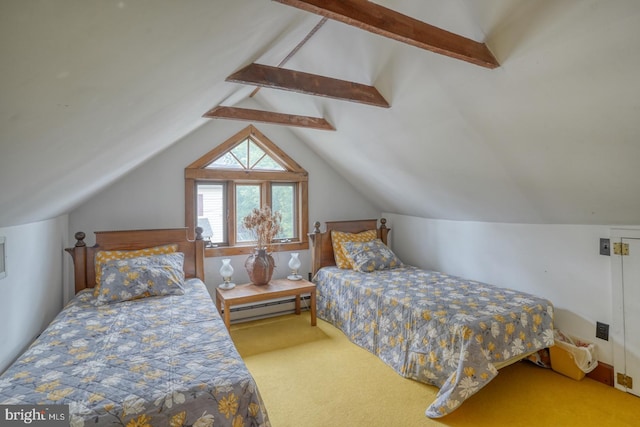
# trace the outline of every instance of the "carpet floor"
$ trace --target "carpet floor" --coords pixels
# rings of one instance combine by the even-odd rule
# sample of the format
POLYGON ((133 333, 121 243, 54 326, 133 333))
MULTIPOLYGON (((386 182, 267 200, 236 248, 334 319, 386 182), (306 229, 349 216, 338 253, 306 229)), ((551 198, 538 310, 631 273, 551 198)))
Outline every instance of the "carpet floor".
POLYGON ((439 419, 429 419, 423 413, 435 397, 438 388, 403 378, 374 355, 350 342, 341 331, 319 319, 317 327, 310 327, 308 311, 299 316, 290 315, 231 325, 231 336, 257 383, 267 408, 273 427, 314 427, 343 426, 355 427, 472 426, 476 427, 517 426, 640 426, 640 398, 587 378, 577 381, 527 362, 520 362, 500 370, 498 377, 465 402, 454 413, 439 419))

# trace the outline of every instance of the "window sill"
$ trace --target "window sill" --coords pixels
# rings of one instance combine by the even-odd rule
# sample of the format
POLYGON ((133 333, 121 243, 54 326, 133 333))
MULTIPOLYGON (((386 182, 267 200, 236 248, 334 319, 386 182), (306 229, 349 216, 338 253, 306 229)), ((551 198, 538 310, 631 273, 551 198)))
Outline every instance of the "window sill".
MULTIPOLYGON (((205 257, 215 257, 239 255, 247 254, 248 255, 254 251, 255 246, 222 246, 218 247, 205 247, 205 257)), ((273 245, 273 252, 278 252, 302 250, 309 250, 309 241, 299 241, 301 242, 279 243, 273 245)))

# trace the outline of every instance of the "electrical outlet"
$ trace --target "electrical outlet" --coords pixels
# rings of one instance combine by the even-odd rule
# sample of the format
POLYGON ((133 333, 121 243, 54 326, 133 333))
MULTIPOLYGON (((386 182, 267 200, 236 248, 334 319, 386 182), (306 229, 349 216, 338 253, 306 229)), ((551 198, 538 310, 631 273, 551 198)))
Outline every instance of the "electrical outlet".
POLYGON ((5 242, 6 244, 6 239, 4 236, 0 236, 0 279, 2 279, 7 276, 6 269, 6 264, 5 259, 6 253, 6 249, 5 242))
POLYGON ((600 238, 600 245, 599 247, 600 251, 600 255, 603 255, 610 256, 610 239, 604 238, 600 238))
POLYGON ((599 322, 597 322, 596 327, 596 337, 608 341, 609 337, 609 326, 610 325, 599 322))

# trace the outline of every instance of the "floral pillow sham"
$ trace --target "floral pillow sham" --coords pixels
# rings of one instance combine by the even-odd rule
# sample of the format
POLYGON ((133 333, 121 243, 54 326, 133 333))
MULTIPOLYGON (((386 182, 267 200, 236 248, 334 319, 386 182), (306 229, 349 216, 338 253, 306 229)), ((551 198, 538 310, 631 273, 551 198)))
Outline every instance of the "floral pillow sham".
POLYGON ((95 305, 101 305, 153 296, 174 295, 184 295, 184 273, 183 269, 184 259, 184 253, 178 252, 165 254, 122 259, 109 261, 102 266, 101 273, 101 286, 100 293, 95 300, 95 305))
POLYGON ((344 243, 349 242, 364 242, 373 240, 377 238, 377 230, 373 229, 357 233, 351 233, 332 230, 331 233, 331 239, 335 262, 337 267, 344 269, 352 269, 351 261, 347 257, 343 248, 344 243))
POLYGON ((96 283, 94 289, 94 296, 98 297, 100 293, 102 272, 102 268, 106 262, 115 260, 132 258, 164 254, 176 252, 178 248, 178 244, 167 244, 169 245, 158 246, 134 250, 122 250, 98 251, 95 255, 95 279, 96 283))
POLYGON ((403 264, 390 248, 389 248, 379 239, 375 239, 367 242, 347 242, 343 243, 343 249, 345 254, 350 261, 352 265, 353 270, 361 272, 371 272, 379 270, 385 270, 397 268, 403 266, 403 264))

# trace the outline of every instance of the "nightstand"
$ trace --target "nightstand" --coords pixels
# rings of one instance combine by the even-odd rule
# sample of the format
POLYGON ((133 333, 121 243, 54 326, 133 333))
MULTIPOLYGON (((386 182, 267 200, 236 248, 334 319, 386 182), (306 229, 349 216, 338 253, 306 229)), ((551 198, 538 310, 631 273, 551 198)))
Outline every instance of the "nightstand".
POLYGON ((237 286, 231 290, 216 289, 216 305, 220 313, 223 317, 228 330, 230 327, 230 309, 232 305, 236 305, 263 301, 290 296, 295 296, 295 313, 299 315, 301 313, 300 300, 301 294, 310 293, 310 304, 311 326, 316 326, 316 285, 304 279, 299 280, 279 279, 269 281, 269 284, 260 286, 252 284, 246 284, 237 286))

